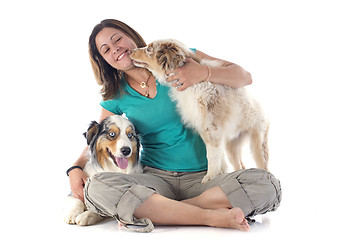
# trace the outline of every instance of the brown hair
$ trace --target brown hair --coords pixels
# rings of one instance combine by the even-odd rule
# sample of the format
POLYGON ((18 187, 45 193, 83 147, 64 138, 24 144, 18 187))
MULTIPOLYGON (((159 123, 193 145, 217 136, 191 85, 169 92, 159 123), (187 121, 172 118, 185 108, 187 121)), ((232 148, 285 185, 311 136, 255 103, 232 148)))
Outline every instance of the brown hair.
POLYGON ((101 90, 101 94, 104 100, 113 99, 121 93, 122 89, 121 83, 122 73, 107 63, 98 51, 95 40, 98 33, 104 28, 109 27, 117 29, 121 31, 126 34, 129 38, 133 40, 138 48, 147 46, 142 37, 134 30, 126 24, 120 21, 113 19, 105 19, 95 26, 89 38, 89 56, 90 60, 94 73, 97 83, 102 86, 101 90))

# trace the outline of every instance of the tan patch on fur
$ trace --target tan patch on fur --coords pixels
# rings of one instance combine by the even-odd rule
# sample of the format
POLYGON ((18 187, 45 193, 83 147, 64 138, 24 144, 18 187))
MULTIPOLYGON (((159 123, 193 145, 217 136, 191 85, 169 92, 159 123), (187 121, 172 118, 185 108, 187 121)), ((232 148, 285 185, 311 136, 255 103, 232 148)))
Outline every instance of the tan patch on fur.
POLYGON ((137 49, 132 52, 130 56, 133 59, 139 62, 147 64, 151 68, 155 70, 160 70, 160 67, 157 63, 156 65, 156 60, 154 55, 152 52, 148 52, 143 48, 139 49, 137 49))
MULTIPOLYGON (((133 140, 131 141, 132 145, 132 154, 128 159, 129 163, 132 162, 130 163, 134 166, 137 162, 138 154, 139 154, 137 150, 137 141, 135 140, 133 140)), ((127 127, 126 131, 126 135, 128 135, 130 133, 135 134, 135 133, 134 129, 130 126, 128 127, 127 127)))
POLYGON ((106 160, 111 157, 107 151, 107 147, 113 154, 116 152, 116 144, 118 140, 120 135, 120 131, 118 127, 114 125, 112 125, 107 135, 103 135, 98 138, 96 145, 96 151, 98 163, 102 166, 103 170, 107 165, 108 164, 106 160), (113 138, 112 138, 108 135, 110 132, 113 132, 117 135, 113 138))
POLYGON ((88 130, 86 134, 86 136, 88 143, 89 145, 89 143, 95 134, 97 134, 99 130, 98 129, 98 124, 96 123, 97 124, 93 124, 88 130))
POLYGON ((103 141, 101 137, 96 143, 96 152, 97 160, 100 166, 104 169, 106 166, 106 164, 105 163, 108 156, 108 154, 105 148, 103 147, 106 145, 102 144, 107 140, 105 138, 103 141))
POLYGON ((168 70, 172 70, 184 64, 185 56, 179 53, 183 52, 181 48, 179 48, 176 44, 172 43, 168 42, 170 43, 164 43, 160 44, 159 49, 157 52, 156 56, 157 62, 161 65, 163 69, 168 70))
POLYGON ((128 133, 133 133, 134 134, 135 133, 132 127, 130 126, 128 126, 125 132, 126 132, 126 135, 130 134, 128 133))

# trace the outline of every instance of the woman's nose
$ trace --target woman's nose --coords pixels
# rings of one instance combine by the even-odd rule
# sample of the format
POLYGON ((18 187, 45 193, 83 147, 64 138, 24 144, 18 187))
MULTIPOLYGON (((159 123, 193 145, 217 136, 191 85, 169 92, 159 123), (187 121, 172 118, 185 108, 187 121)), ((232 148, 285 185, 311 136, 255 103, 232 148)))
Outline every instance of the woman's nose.
POLYGON ((120 49, 121 48, 117 47, 114 52, 114 54, 118 53, 120 49))

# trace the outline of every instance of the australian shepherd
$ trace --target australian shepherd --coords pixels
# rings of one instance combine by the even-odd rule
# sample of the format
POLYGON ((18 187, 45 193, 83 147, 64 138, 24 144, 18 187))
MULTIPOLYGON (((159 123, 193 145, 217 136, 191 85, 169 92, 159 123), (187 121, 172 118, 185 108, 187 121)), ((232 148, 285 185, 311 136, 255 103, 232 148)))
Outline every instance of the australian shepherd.
POLYGON ((187 57, 192 58, 201 64, 216 67, 220 67, 223 63, 219 61, 201 59, 197 59, 196 55, 188 48, 176 40, 159 40, 152 43, 145 47, 132 50, 130 56, 133 60, 135 66, 146 68, 157 78, 160 83, 170 87, 170 95, 173 101, 177 101, 177 106, 184 124, 197 130, 206 145, 208 164, 208 171, 202 181, 203 183, 228 170, 225 160, 225 151, 230 162, 233 166, 234 170, 245 168, 241 160, 242 145, 245 139, 249 139, 251 148, 257 167, 267 170, 268 160, 268 153, 267 140, 269 124, 264 117, 259 103, 251 97, 248 94, 244 88, 238 88, 236 89, 207 81, 202 82, 189 87, 183 91, 179 91, 166 81, 167 76, 165 72, 183 66, 187 57))
MULTIPOLYGON (((89 148, 88 154, 90 159, 83 170, 89 178, 90 177, 99 172, 118 172, 127 174, 134 173, 138 173, 142 172, 142 168, 138 161, 140 143, 133 124, 124 117, 116 115, 112 115, 103 120, 100 124, 94 121, 91 124, 84 136, 86 137, 89 148)), ((70 195, 66 201, 66 205, 64 209, 64 219, 68 224, 87 225, 92 225, 102 220, 102 217, 96 213, 86 210, 84 203, 80 200, 70 195)))

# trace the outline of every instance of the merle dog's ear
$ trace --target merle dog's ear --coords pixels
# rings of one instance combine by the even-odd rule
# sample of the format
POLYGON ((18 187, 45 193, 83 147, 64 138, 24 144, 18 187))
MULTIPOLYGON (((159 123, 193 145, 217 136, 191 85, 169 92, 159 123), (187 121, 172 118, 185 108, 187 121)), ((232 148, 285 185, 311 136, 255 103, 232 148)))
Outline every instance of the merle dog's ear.
POLYGON ((139 157, 140 153, 139 155, 140 149, 141 145, 140 147, 140 142, 139 135, 136 133, 134 136, 136 140, 137 144, 137 156, 136 160, 138 164, 139 160, 139 157))
POLYGON ((160 49, 158 52, 156 56, 158 62, 165 71, 168 70, 173 70, 184 65, 186 57, 186 53, 178 46, 174 43, 170 42, 165 42, 160 45, 160 49))
POLYGON ((89 145, 92 140, 99 132, 99 125, 96 121, 92 121, 86 133, 83 134, 87 140, 87 144, 89 145))

